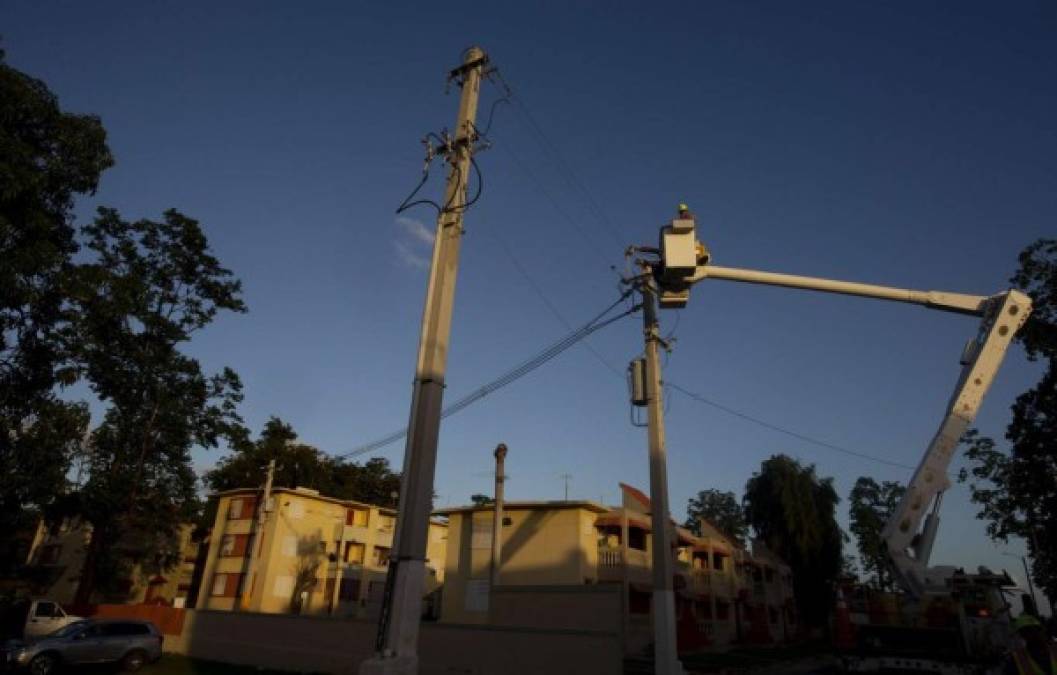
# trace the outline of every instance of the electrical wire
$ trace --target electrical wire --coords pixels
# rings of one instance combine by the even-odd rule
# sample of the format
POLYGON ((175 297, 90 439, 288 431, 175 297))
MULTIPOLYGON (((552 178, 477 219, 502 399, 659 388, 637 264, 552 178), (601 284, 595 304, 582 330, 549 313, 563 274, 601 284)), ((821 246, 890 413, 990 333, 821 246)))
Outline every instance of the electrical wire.
MULTIPOLYGON (((444 419, 461 411, 487 396, 527 375, 553 359, 591 334, 614 323, 638 310, 635 306, 611 317, 605 318, 611 311, 623 302, 631 291, 627 291, 588 322, 510 370, 447 406, 442 411, 440 417, 444 419)), ((349 459, 385 447, 407 436, 406 428, 355 448, 348 452, 335 456, 336 459, 349 459)))
POLYGON ((602 228, 621 247, 625 244, 620 241, 615 232, 616 228, 607 216, 591 192, 577 176, 557 146, 543 130, 521 96, 515 93, 497 69, 492 69, 489 73, 489 79, 501 87, 524 119, 540 145, 551 157, 556 166, 573 189, 581 193, 589 205, 591 211, 602 228))
POLYGON ((510 158, 521 172, 534 184, 539 193, 543 195, 562 219, 566 221, 584 240, 588 244, 588 248, 603 264, 610 266, 610 261, 598 250, 598 243, 579 220, 572 217, 559 203, 543 183, 521 158, 507 145, 503 144, 501 148, 510 158))
MULTIPOLYGON (((548 310, 566 330, 573 331, 573 326, 557 308, 535 281, 503 239, 491 230, 484 228, 487 233, 494 239, 506 255, 515 269, 548 310)), ((592 355, 596 360, 621 380, 625 380, 625 375, 614 365, 592 346, 590 342, 585 340, 583 345, 592 355)))
POLYGON ((728 414, 768 429, 826 449, 863 459, 899 468, 912 470, 916 467, 852 450, 790 430, 708 399, 698 394, 669 381, 664 384, 667 387, 681 393, 691 399, 719 410, 728 414))

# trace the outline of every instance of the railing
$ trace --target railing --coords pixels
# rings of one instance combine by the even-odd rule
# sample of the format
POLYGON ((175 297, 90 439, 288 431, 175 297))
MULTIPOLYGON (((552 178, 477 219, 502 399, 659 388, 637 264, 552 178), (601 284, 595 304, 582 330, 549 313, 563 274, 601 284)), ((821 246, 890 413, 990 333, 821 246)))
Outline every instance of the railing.
POLYGON ((598 551, 598 563, 600 567, 616 567, 624 564, 624 560, 622 554, 622 549, 616 548, 600 547, 598 551))

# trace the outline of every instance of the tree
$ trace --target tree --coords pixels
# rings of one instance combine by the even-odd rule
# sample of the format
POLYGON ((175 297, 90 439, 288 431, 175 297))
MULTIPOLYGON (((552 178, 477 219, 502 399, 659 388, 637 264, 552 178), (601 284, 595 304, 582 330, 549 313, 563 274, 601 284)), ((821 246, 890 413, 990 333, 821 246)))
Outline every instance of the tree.
POLYGON ((69 323, 65 284, 77 246, 71 215, 75 195, 95 193, 101 173, 113 164, 102 125, 95 116, 71 114, 60 109, 56 97, 44 83, 8 66, 0 49, 0 566, 9 568, 18 530, 32 524, 34 516, 64 492, 71 456, 78 451, 89 421, 85 405, 62 401, 55 394, 56 385, 69 382, 64 369, 67 356, 62 337, 69 323))
POLYGON ((1033 297, 1033 312, 1016 338, 1024 347, 1030 361, 1044 361, 1044 372, 1039 382, 1016 399, 1005 434, 1009 452, 999 450, 995 441, 972 430, 963 438, 971 468, 960 472, 960 481, 971 481, 971 499, 981 507, 977 517, 988 522, 987 531, 993 539, 1005 542, 1011 535, 1026 540, 1032 562, 1032 576, 1052 602, 1057 596, 1057 447, 1057 435, 1057 240, 1041 239, 1025 248, 1019 256, 1019 268, 1010 281, 1033 297))
POLYGON ((688 502, 687 509, 687 519, 684 526, 695 534, 701 536, 701 518, 705 519, 722 532, 740 544, 744 543, 748 530, 743 509, 737 500, 734 492, 725 492, 713 489, 700 490, 696 497, 692 497, 688 502))
POLYGON ((296 442, 297 435, 292 426, 273 416, 266 423, 258 439, 253 442, 246 441, 236 445, 231 454, 223 458, 204 477, 205 484, 214 492, 232 489, 261 486, 264 480, 265 468, 270 460, 276 460, 274 485, 278 487, 309 487, 329 497, 353 500, 381 506, 395 506, 396 500, 393 494, 399 492, 400 475, 391 471, 388 460, 381 458, 371 458, 362 465, 329 456, 312 446, 296 442))
POLYGON ((859 477, 851 491, 849 501, 850 530, 856 536, 863 573, 870 576, 873 583, 882 590, 889 590, 894 582, 888 567, 887 549, 881 538, 881 531, 906 491, 905 487, 897 482, 886 481, 880 484, 869 477, 859 477))
POLYGON ((198 223, 174 210, 165 211, 162 221, 124 221, 116 210, 102 208, 93 223, 82 228, 85 245, 92 256, 77 269, 75 342, 79 373, 86 378, 97 397, 108 406, 99 427, 93 431, 88 452, 88 479, 76 494, 77 512, 93 527, 75 601, 88 602, 94 592, 120 593, 135 564, 148 572, 166 567, 176 561, 176 534, 180 525, 192 519, 198 506, 190 454, 192 447, 215 447, 224 439, 237 443, 246 436, 236 409, 242 397, 240 378, 229 368, 212 375, 204 374, 198 361, 180 351, 195 333, 209 325, 220 311, 245 312, 240 282, 211 254, 206 237, 198 223))
POLYGON ((471 502, 475 506, 487 506, 495 503, 495 500, 491 497, 484 494, 477 493, 470 496, 471 502))
POLYGON ((823 625, 828 615, 833 595, 833 584, 842 569, 842 547, 844 536, 837 522, 835 513, 839 498, 833 486, 832 478, 819 479, 813 466, 804 466, 786 455, 775 455, 763 462, 760 469, 747 482, 743 501, 747 522, 767 547, 785 560, 792 570, 797 608, 808 625, 823 625))

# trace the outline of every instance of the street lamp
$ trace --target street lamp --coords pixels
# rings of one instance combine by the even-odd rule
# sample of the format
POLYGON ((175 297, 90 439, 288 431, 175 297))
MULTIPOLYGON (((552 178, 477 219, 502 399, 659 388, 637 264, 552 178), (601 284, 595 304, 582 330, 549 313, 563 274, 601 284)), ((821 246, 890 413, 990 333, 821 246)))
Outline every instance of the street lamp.
POLYGON ((1029 568, 1027 564, 1025 556, 1004 552, 1000 552, 1003 556, 1020 559, 1024 568, 1028 588, 1036 614, 1039 610, 1039 607, 1032 582, 1029 568))

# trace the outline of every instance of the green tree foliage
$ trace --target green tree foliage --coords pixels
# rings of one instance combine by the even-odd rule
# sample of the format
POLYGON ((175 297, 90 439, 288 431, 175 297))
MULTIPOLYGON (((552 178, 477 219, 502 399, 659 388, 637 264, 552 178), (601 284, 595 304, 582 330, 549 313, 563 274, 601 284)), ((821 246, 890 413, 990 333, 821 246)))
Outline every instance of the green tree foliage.
POLYGON ((851 491, 849 501, 850 530, 856 536, 863 573, 870 577, 870 581, 883 590, 891 589, 894 581, 888 568, 886 547, 881 538, 881 531, 907 489, 898 482, 885 481, 879 484, 870 477, 859 477, 851 491))
POLYGON ((94 193, 101 173, 113 163, 102 125, 95 116, 71 114, 60 109, 56 97, 45 84, 9 66, 0 49, 0 567, 11 567, 18 529, 30 525, 37 509, 47 508, 64 491, 71 455, 77 451, 88 425, 87 407, 62 401, 54 395, 55 386, 63 381, 66 357, 62 337, 68 325, 66 281, 77 247, 71 213, 75 195, 94 193))
POLYGON ((486 506, 494 504, 495 500, 491 497, 484 494, 477 493, 470 496, 471 502, 474 506, 486 506))
POLYGON ((735 540, 740 544, 744 544, 748 531, 743 508, 738 502, 734 493, 711 489, 698 491, 697 497, 691 497, 687 506, 687 518, 683 526, 695 534, 701 535, 701 518, 705 519, 722 532, 735 540))
POLYGON ((1023 538, 1027 543, 1032 561, 1032 576, 1051 600, 1057 597, 1057 443, 1057 292, 1057 240, 1044 239, 1031 244, 1019 255, 1019 267, 1011 282, 1032 296, 1034 311, 1017 337, 1031 361, 1043 361, 1045 369, 1039 382, 1016 399, 1005 435, 1009 448, 1008 453, 1001 451, 993 440, 972 431, 964 437, 971 469, 961 471, 960 480, 971 480, 971 499, 981 507, 978 517, 987 522, 989 535, 996 540, 1007 541, 1010 536, 1023 538))
POLYGON ((220 311, 244 312, 240 283, 213 255, 198 223, 174 210, 166 211, 162 220, 125 221, 114 209, 100 209, 94 222, 81 229, 90 258, 78 267, 76 340, 79 369, 98 398, 108 406, 100 426, 93 432, 87 453, 89 477, 77 494, 77 510, 94 528, 76 599, 86 603, 94 592, 115 593, 137 563, 146 571, 168 568, 176 559, 177 527, 192 518, 198 506, 190 454, 192 447, 215 447, 224 439, 238 441, 246 436, 235 408, 242 398, 240 378, 230 369, 206 375, 197 360, 180 351, 195 333, 209 325, 220 311))
POLYGON ((328 456, 312 446, 297 442, 297 435, 292 426, 273 416, 265 425, 258 439, 253 442, 245 441, 235 446, 233 452, 220 460, 216 466, 205 475, 204 480, 209 489, 216 492, 230 489, 262 486, 266 467, 270 460, 276 460, 275 487, 306 487, 318 490, 323 495, 341 499, 349 499, 382 506, 395 506, 396 501, 392 494, 399 492, 400 476, 392 471, 387 460, 383 458, 371 458, 361 465, 328 456))
POLYGON ((801 617, 809 625, 823 625, 829 612, 833 595, 833 583, 842 570, 842 548, 844 536, 836 520, 836 507, 840 500, 833 486, 832 478, 818 478, 814 466, 805 466, 785 455, 776 455, 763 462, 760 469, 747 481, 743 503, 747 522, 765 545, 785 560, 792 569, 796 602, 801 617))

